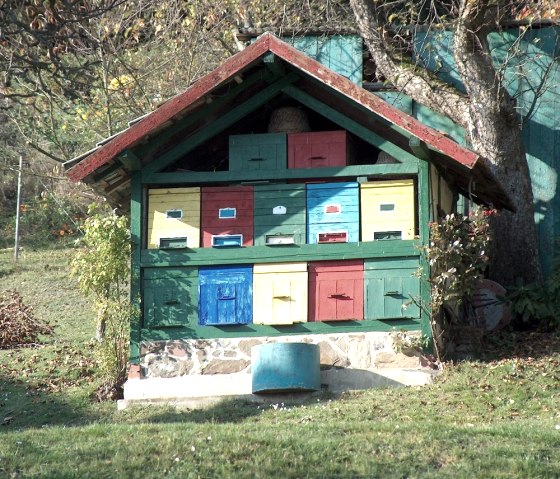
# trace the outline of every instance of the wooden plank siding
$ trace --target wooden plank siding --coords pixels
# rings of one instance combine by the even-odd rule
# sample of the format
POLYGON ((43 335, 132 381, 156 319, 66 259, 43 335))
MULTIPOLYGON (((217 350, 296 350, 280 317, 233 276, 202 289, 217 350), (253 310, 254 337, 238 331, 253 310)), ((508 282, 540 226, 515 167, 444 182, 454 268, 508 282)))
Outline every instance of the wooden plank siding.
POLYGON ((196 187, 188 188, 154 188, 149 190, 148 197, 148 219, 147 228, 148 248, 161 248, 160 242, 163 239, 186 238, 186 246, 190 248, 198 248, 200 244, 200 188, 196 187))
POLYGON ((275 263, 271 264, 255 264, 253 269, 254 275, 253 291, 254 295, 253 308, 253 324, 270 325, 288 325, 307 321, 307 309, 308 304, 307 287, 308 280, 307 263, 275 263))

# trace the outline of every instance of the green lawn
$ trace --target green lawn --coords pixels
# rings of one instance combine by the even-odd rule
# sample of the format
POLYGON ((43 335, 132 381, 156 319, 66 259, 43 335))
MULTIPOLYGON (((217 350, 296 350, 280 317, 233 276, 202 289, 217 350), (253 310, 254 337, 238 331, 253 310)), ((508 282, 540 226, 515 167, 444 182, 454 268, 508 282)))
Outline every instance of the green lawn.
POLYGON ((95 364, 87 345, 94 333, 93 314, 68 276, 69 249, 24 253, 17 269, 11 263, 11 252, 0 253, 0 289, 17 289, 40 317, 56 322, 55 333, 43 346, 0 352, 0 478, 46 477, 51 478, 189 478, 258 477, 301 478, 308 477, 467 478, 560 478, 560 339, 538 334, 504 335, 487 346, 487 360, 448 366, 434 385, 421 388, 379 389, 333 397, 323 396, 302 404, 280 403, 260 405, 235 400, 205 411, 180 411, 166 407, 134 408, 118 412, 114 403, 95 403, 89 399, 96 387, 95 364))

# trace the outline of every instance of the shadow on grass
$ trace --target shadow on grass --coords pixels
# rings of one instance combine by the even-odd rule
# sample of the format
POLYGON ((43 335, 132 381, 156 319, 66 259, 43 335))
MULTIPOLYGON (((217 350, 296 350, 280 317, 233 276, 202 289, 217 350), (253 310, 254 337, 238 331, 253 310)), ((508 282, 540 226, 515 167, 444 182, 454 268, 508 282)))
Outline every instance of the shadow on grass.
MULTIPOLYGON (((229 423, 239 423, 251 417, 256 416, 261 414, 264 406, 257 403, 240 399, 227 399, 209 408, 189 410, 171 407, 166 407, 163 413, 160 407, 152 405, 148 406, 149 410, 142 422, 153 423, 170 423, 177 422, 200 423, 205 423, 209 422, 222 424, 229 423)), ((132 407, 131 412, 133 415, 136 407, 132 407)))
POLYGON ((134 406, 124 411, 117 411, 116 402, 95 403, 86 389, 77 388, 73 391, 52 393, 41 391, 36 391, 23 381, 18 381, 0 376, 0 433, 9 431, 58 426, 65 427, 85 426, 93 423, 102 424, 124 423, 129 424, 198 423, 239 423, 251 417, 258 416, 265 410, 283 406, 290 407, 303 405, 317 402, 317 395, 300 397, 294 400, 289 394, 285 397, 277 395, 265 398, 262 403, 239 398, 225 399, 210 407, 203 409, 190 409, 163 404, 159 405, 134 406))
POLYGON ((335 400, 338 395, 323 391, 315 392, 290 392, 258 395, 248 399, 242 397, 234 398, 224 398, 214 405, 203 409, 187 409, 184 405, 163 407, 151 405, 142 406, 134 405, 128 411, 135 416, 137 410, 144 410, 145 416, 141 422, 156 423, 187 422, 192 423, 217 423, 221 424, 232 423, 239 423, 252 417, 258 416, 269 410, 283 410, 302 407, 315 406, 320 402, 335 400))
POLYGON ((23 381, 10 379, 0 376, 0 434, 5 431, 52 426, 73 426, 89 424, 99 418, 86 393, 70 394, 65 392, 53 393, 35 390, 23 381))

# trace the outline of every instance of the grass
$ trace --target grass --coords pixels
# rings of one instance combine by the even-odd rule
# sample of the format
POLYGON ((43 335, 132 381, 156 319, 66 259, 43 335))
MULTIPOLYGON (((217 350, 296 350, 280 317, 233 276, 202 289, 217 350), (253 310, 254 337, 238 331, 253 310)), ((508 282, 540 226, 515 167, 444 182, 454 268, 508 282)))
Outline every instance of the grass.
POLYGON ((69 249, 25 253, 19 266, 13 269, 9 255, 0 255, 0 289, 16 288, 36 310, 37 315, 56 323, 55 335, 42 346, 0 352, 0 477, 85 478, 175 478, 272 477, 293 478, 314 477, 501 478, 560 478, 560 341, 557 336, 533 334, 504 334, 487 345, 485 359, 447 367, 435 384, 424 388, 382 389, 316 398, 302 404, 256 404, 243 401, 230 401, 205 411, 178 410, 168 407, 148 407, 117 411, 114 403, 93 403, 89 397, 96 387, 95 361, 89 352, 88 342, 94 333, 93 314, 66 273, 69 249))

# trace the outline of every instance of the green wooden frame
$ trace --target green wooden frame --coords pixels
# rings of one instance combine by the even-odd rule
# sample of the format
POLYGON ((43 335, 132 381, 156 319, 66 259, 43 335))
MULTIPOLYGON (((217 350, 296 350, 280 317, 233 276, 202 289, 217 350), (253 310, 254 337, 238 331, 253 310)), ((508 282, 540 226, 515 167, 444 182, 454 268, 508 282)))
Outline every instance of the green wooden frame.
POLYGON ((346 259, 353 259, 387 257, 418 257, 420 242, 412 240, 395 240, 393 241, 377 241, 354 243, 315 244, 236 247, 232 253, 232 248, 207 248, 163 250, 159 249, 142 249, 140 255, 141 267, 159 267, 202 266, 210 264, 241 264, 298 262, 346 259))
MULTIPOLYGON (((201 266, 211 264, 243 264, 390 257, 419 257, 424 273, 420 285, 420 302, 428 304, 430 291, 427 279, 428 265, 420 251, 422 245, 427 243, 429 235, 429 166, 424 158, 418 158, 296 87, 299 75, 296 71, 279 79, 268 71, 269 85, 243 104, 237 106, 211 124, 195 133, 185 141, 134 173, 132 177, 131 228, 133 241, 132 268, 133 274, 131 292, 134 301, 138 303, 142 293, 142 268, 164 267, 201 266), (360 181, 389 176, 417 177, 419 239, 314 245, 253 246, 249 248, 235 248, 235 255, 231 255, 231 249, 207 248, 167 250, 145 249, 141 246, 145 240, 145 207, 147 187, 246 183, 267 181, 302 180, 309 178, 355 178, 360 181), (399 159, 402 163, 382 165, 353 165, 339 168, 289 169, 278 171, 257 171, 182 172, 164 173, 160 172, 181 157, 263 105, 280 93, 286 94, 369 143, 399 159)), ((389 331, 394 328, 409 330, 421 329, 424 334, 429 333, 429 322, 426 309, 421 307, 421 320, 405 319, 385 321, 374 320, 306 323, 279 327, 256 325, 219 327, 211 326, 192 326, 180 328, 142 329, 140 318, 131 323, 131 361, 138 362, 140 352, 140 342, 172 339, 238 337, 378 331, 389 331)), ((188 124, 195 122, 209 110, 205 109, 185 119, 163 137, 158 137, 135 151, 137 158, 152 150, 188 124)), ((231 97, 264 77, 260 72, 245 80, 243 84, 233 88, 227 96, 231 97)), ((206 107, 213 110, 222 105, 215 102, 206 107)))

